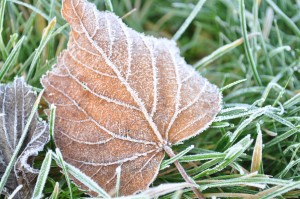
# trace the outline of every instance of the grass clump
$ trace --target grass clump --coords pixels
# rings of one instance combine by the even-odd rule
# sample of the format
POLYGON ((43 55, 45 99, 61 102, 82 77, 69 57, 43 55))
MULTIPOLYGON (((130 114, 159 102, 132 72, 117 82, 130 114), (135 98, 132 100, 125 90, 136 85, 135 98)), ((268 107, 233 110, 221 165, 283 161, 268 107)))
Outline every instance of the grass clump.
MULTIPOLYGON (((224 96, 223 108, 210 128, 200 135, 173 148, 179 155, 163 162, 159 176, 152 186, 168 182, 183 182, 182 178, 172 163, 177 159, 182 163, 186 171, 198 184, 199 188, 206 197, 263 198, 300 198, 300 106, 300 82, 299 78, 300 68, 300 2, 291 0, 259 0, 189 1, 185 0, 115 1, 93 1, 100 10, 110 9, 121 17, 125 15, 124 21, 134 29, 152 35, 171 38, 177 41, 183 56, 203 75, 220 87, 224 96), (135 9, 129 16, 125 14, 135 9), (187 19, 189 24, 182 26, 187 19)), ((26 81, 39 92, 42 88, 39 81, 42 75, 51 68, 60 52, 64 49, 68 39, 68 27, 60 14, 61 2, 54 0, 2 0, 0 12, 0 79, 2 83, 10 82, 17 76, 26 76, 26 81)), ((36 193, 52 198, 77 198, 87 196, 69 181, 69 175, 78 175, 86 185, 103 196, 107 196, 103 190, 70 165, 64 162, 59 151, 55 151, 54 143, 47 145, 51 151, 46 154, 47 166, 50 157, 54 158, 47 178, 43 177, 45 185, 43 190, 39 189, 36 193), (62 167, 66 176, 60 173, 60 167, 62 167)), ((160 198, 190 198, 193 194, 190 188, 178 192, 166 193, 160 198)), ((36 167, 41 167, 46 153, 42 153, 35 163, 36 167)), ((55 112, 55 108, 51 107, 51 114, 55 112)), ((49 123, 53 125, 53 114, 49 123)))

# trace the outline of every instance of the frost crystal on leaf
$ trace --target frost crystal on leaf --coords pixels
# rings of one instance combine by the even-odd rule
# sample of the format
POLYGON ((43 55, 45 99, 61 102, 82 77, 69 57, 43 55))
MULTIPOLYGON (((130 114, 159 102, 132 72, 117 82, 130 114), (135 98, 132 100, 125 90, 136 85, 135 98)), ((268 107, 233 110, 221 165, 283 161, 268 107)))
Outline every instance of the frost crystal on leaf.
MULTIPOLYGON (((121 167, 120 195, 128 195, 146 189, 157 175, 160 164, 164 156, 164 145, 171 146, 196 135, 205 130, 214 119, 220 108, 221 97, 218 88, 199 75, 179 54, 179 50, 174 42, 166 39, 158 39, 141 34, 129 28, 115 15, 109 12, 99 12, 94 5, 84 0, 64 0, 62 14, 71 27, 70 37, 67 49, 59 56, 57 65, 41 80, 46 90, 44 96, 48 102, 57 105, 55 128, 55 140, 57 145, 61 150, 65 160, 80 169, 94 180, 108 192, 113 193, 116 182, 116 168, 121 167)), ((81 183, 75 180, 75 182, 85 188, 81 183)))
MULTIPOLYGON (((30 87, 26 85, 23 78, 17 78, 12 84, 0 85, 0 113, 2 114, 0 118, 0 178, 2 177, 22 134, 27 121, 37 97, 30 87)), ((17 197, 20 198, 31 198, 35 183, 34 182, 38 174, 38 170, 33 168, 32 167, 33 159, 38 153, 38 152, 43 150, 44 146, 49 141, 49 136, 48 125, 44 122, 38 121, 38 116, 36 112, 34 118, 32 121, 26 138, 19 156, 15 164, 14 173, 12 172, 6 184, 6 190, 8 193, 13 191, 19 184, 24 185, 17 197)))

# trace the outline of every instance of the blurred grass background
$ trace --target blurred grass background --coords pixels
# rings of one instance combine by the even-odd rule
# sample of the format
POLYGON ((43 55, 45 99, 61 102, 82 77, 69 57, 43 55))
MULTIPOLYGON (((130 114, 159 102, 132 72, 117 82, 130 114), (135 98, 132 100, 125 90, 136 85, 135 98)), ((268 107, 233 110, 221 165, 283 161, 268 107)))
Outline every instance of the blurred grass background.
MULTIPOLYGON (((206 196, 257 198, 298 198, 300 194, 300 151, 299 115, 300 89, 299 75, 300 69, 300 0, 207 0, 192 22, 177 41, 182 56, 204 76, 221 88, 224 96, 223 110, 209 129, 200 135, 180 145, 173 147, 179 153, 193 144, 195 147, 179 158, 186 170, 198 183, 206 196), (249 46, 245 45, 242 41, 249 38, 249 46), (214 59, 214 52, 218 55, 225 53, 224 55, 214 59), (251 37, 246 37, 246 33, 253 33, 251 37), (248 175, 252 171, 257 171, 257 174, 248 175), (242 18, 247 22, 243 27, 242 18), (245 11, 241 10, 244 1, 245 11), (205 56, 208 62, 202 62, 205 56)), ((0 79, 2 83, 10 82, 17 76, 25 76, 27 81, 38 91, 42 89, 39 79, 56 62, 56 58, 67 45, 69 28, 60 15, 61 2, 54 0, 2 0, 0 18, 0 79), (56 21, 51 20, 56 16, 56 21)), ((112 0, 112 7, 117 15, 124 18, 125 23, 130 27, 140 32, 158 37, 172 38, 195 7, 197 0, 112 0)), ((70 194, 64 177, 54 161, 43 193, 49 197, 52 193, 56 182, 59 182, 59 198, 69 198, 70 194)), ((183 182, 175 168, 171 165, 161 171, 154 185, 166 182, 183 182)), ((170 194, 162 197, 167 198, 178 196, 186 198, 192 197, 192 192, 188 189, 179 194, 170 194)), ((105 2, 101 0, 93 0, 99 10, 106 10, 105 2)), ((74 198, 82 196, 82 192, 72 185, 74 198)), ((41 166, 44 153, 36 161, 36 168, 41 166)), ((50 143, 48 147, 54 149, 54 144, 50 143)), ((46 107, 45 102, 40 105, 46 107)), ((41 115, 46 119, 41 110, 41 115)))

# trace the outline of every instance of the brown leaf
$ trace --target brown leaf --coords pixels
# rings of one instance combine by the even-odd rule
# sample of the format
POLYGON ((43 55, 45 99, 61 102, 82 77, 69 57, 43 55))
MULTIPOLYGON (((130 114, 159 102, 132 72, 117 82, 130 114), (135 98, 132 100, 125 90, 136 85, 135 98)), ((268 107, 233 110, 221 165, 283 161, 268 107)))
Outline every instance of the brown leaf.
POLYGON ((84 0, 64 0, 62 12, 63 16, 71 26, 71 30, 68 48, 59 56, 57 65, 41 80, 46 90, 44 96, 50 103, 56 104, 57 108, 55 127, 55 138, 57 146, 61 149, 65 160, 80 169, 94 180, 108 192, 113 192, 116 181, 116 171, 117 166, 122 166, 120 195, 128 195, 147 188, 157 175, 160 164, 164 156, 164 146, 176 144, 198 134, 207 128, 211 123, 220 109, 221 96, 217 87, 211 84, 197 73, 180 55, 175 43, 166 39, 158 39, 138 33, 127 27, 115 14, 108 12, 99 12, 94 5, 84 0))
MULTIPOLYGON (((2 177, 22 134, 33 106, 37 98, 36 94, 26 84, 23 78, 17 78, 12 84, 0 85, 0 112, 3 114, 0 118, 0 177, 2 177)), ((36 112, 34 118, 31 122, 28 134, 23 144, 23 148, 15 164, 14 173, 12 172, 6 184, 6 192, 11 193, 17 186, 22 184, 23 187, 17 197, 20 198, 30 198, 32 194, 35 185, 35 181, 39 171, 33 168, 32 165, 34 157, 38 154, 38 152, 43 150, 44 146, 49 141, 49 134, 48 125, 44 122, 39 121, 37 113, 36 112)))

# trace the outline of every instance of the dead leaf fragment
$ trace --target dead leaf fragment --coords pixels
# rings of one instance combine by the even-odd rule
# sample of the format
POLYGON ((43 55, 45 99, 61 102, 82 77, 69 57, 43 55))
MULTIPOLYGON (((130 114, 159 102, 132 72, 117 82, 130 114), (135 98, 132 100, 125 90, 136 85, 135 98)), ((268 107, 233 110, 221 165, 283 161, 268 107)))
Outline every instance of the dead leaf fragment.
MULTIPOLYGON (((10 84, 0 85, 0 112, 2 115, 0 118, 0 176, 1 178, 14 152, 14 150, 17 145, 37 97, 30 87, 26 85, 23 78, 16 78, 14 82, 10 84)), ((16 162, 14 170, 11 174, 6 184, 6 188, 7 194, 11 193, 17 186, 22 184, 23 186, 17 198, 30 198, 32 194, 35 183, 34 182, 38 174, 38 170, 33 168, 32 165, 34 157, 38 154, 38 152, 43 150, 44 146, 49 141, 49 136, 48 125, 44 122, 39 121, 37 113, 31 123, 27 137, 23 145, 24 146, 16 162)))
POLYGON ((116 167, 122 167, 120 195, 129 195, 147 188, 157 175, 160 164, 164 156, 164 145, 171 146, 198 134, 207 128, 211 123, 220 109, 221 96, 217 87, 198 74, 179 54, 179 50, 174 42, 166 39, 158 39, 141 34, 129 28, 115 15, 109 12, 99 12, 94 5, 84 0, 64 0, 62 14, 71 27, 70 37, 67 49, 59 56, 57 65, 41 80, 46 90, 44 96, 48 102, 57 105, 55 128, 55 136, 56 144, 61 150, 65 160, 80 169, 94 180, 109 193, 114 191, 116 180, 116 167))

